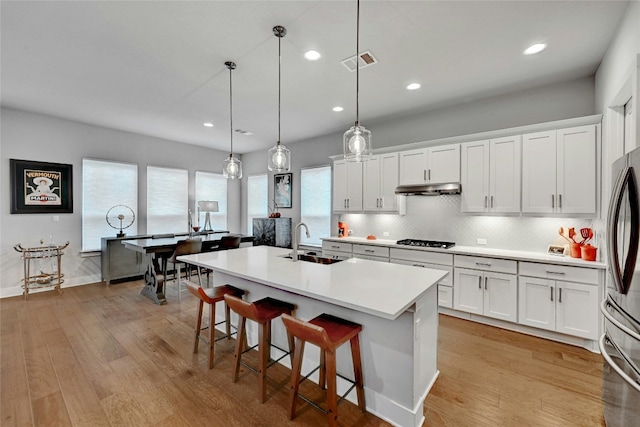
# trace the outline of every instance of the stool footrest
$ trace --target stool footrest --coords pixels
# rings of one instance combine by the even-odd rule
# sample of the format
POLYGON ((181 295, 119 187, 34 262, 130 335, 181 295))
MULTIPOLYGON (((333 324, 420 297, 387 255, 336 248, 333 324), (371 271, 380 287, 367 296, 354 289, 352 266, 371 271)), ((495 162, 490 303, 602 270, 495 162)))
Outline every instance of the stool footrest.
MULTIPOLYGON (((356 386, 356 382, 338 373, 336 373, 337 376, 350 383, 351 385, 347 391, 338 398, 337 404, 340 404, 346 397, 356 386)), ((328 411, 320 406, 316 403, 302 394, 298 392, 297 395, 300 398, 325 414, 328 414, 328 411)), ((306 380, 314 373, 320 369, 322 365, 318 365, 306 375, 300 379, 299 384, 300 384, 306 380)))

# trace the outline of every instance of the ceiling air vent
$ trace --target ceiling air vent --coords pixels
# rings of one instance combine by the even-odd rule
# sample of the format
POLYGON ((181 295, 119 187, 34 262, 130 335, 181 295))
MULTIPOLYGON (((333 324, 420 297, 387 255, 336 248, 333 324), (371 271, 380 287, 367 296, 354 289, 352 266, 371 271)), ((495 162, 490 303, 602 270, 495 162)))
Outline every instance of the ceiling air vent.
MULTIPOLYGON (((378 63, 377 59, 373 55, 370 51, 365 51, 358 54, 359 62, 359 68, 361 69, 378 63)), ((352 72, 356 71, 356 57, 355 55, 340 62, 348 69, 348 70, 352 72)))
POLYGON ((235 132, 240 134, 242 135, 249 136, 254 134, 251 132, 240 129, 235 129, 235 132))

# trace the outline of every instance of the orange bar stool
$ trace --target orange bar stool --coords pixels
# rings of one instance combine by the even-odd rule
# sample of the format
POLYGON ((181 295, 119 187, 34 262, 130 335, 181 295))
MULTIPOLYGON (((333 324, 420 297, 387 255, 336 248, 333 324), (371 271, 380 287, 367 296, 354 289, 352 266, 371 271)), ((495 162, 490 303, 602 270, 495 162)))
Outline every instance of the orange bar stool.
POLYGON ((322 314, 308 321, 303 321, 284 313, 282 320, 289 334, 298 339, 295 345, 294 360, 292 367, 292 373, 290 403, 290 419, 295 418, 297 397, 301 398, 314 407, 328 415, 328 422, 330 426, 337 426, 337 405, 356 387, 358 406, 362 412, 366 411, 365 405, 359 336, 363 326, 328 314, 322 314), (320 368, 319 379, 319 384, 322 389, 327 388, 327 410, 321 407, 311 400, 299 393, 299 384, 306 379, 320 368), (354 375, 353 381, 337 373, 336 368, 336 348, 350 340, 354 375), (306 341, 320 347, 320 365, 301 379, 301 371, 304 348, 306 341), (337 398, 337 375, 353 384, 340 399, 337 398))
POLYGON ((238 382, 240 364, 257 373, 259 380, 259 398, 261 403, 266 400, 266 369, 288 355, 293 359, 293 337, 288 334, 289 352, 271 343, 271 321, 284 314, 290 315, 296 309, 295 305, 268 297, 254 302, 247 302, 235 296, 227 294, 224 298, 228 306, 239 315, 238 328, 238 334, 236 338, 236 347, 234 355, 235 361, 232 373, 232 382, 238 382), (258 344, 250 348, 243 350, 246 345, 246 318, 259 324, 259 337, 258 344), (258 366, 257 370, 241 361, 242 354, 258 346, 258 366), (281 357, 268 363, 271 347, 274 347, 284 353, 281 357))
POLYGON ((216 303, 224 300, 225 295, 231 295, 239 297, 245 294, 245 291, 227 284, 212 288, 205 289, 189 280, 185 280, 184 282, 189 292, 199 299, 199 309, 195 332, 194 354, 198 352, 199 339, 203 341, 209 345, 209 367, 211 370, 214 366, 214 343, 225 338, 230 339, 235 332, 231 333, 230 310, 229 306, 225 304, 225 320, 217 323, 215 321, 216 303), (202 323, 203 307, 205 303, 209 305, 209 325, 202 328, 202 323), (215 326, 224 323, 226 324, 226 334, 216 339, 215 336, 215 326), (209 330, 208 336, 201 335, 201 331, 209 330))

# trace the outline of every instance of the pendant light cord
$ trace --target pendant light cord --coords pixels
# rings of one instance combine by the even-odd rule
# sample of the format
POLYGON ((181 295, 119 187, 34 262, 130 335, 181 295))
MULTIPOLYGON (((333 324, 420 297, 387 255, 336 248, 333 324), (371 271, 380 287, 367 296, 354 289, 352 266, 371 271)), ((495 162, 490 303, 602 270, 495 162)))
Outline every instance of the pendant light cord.
POLYGON ((229 84, 230 100, 230 142, 231 150, 230 157, 233 158, 233 119, 232 98, 233 100, 232 91, 232 69, 233 68, 229 67, 229 71, 230 75, 229 78, 230 86, 229 84))
POLYGON ((361 1, 357 0, 357 23, 356 46, 356 104, 356 123, 355 121, 356 126, 359 126, 359 34, 360 12, 360 2, 361 1))
POLYGON ((280 145, 281 143, 281 36, 279 36, 278 39, 279 64, 278 65, 278 139, 277 144, 280 145))

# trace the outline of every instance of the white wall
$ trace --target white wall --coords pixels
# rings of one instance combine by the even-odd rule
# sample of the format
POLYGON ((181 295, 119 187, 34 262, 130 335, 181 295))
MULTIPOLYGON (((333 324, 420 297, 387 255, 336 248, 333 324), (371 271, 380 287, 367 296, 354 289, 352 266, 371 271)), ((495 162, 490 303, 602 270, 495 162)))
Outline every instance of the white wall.
MULTIPOLYGON (((587 78, 533 89, 467 103, 448 108, 376 123, 368 123, 365 117, 361 117, 361 124, 372 130, 374 149, 443 138, 591 115, 595 113, 594 102, 594 77, 587 78)), ((331 163, 329 156, 340 154, 342 150, 342 132, 294 143, 283 142, 292 151, 293 195, 292 209, 280 209, 281 215, 293 218, 294 223, 299 222, 300 180, 300 168, 331 163)), ((391 215, 358 215, 359 234, 366 235, 375 231, 380 234, 383 228, 398 232, 397 238, 414 237, 428 238, 429 228, 420 213, 426 201, 412 203, 412 214, 403 218, 391 215), (399 235, 410 230, 414 235, 399 235), (395 226, 388 225, 389 222, 396 222, 395 226)), ((243 155, 245 175, 267 172, 266 150, 243 155)), ((463 216, 454 224, 462 229, 450 234, 452 238, 476 235, 470 231, 478 224, 471 216, 463 216)), ((490 243, 498 247, 505 242, 501 239, 492 239, 488 235, 490 243)), ((242 230, 246 230, 246 210, 243 206, 242 230)), ((273 195, 272 173, 270 174, 270 199, 273 195)), ((520 241, 516 245, 520 249, 526 248, 527 243, 520 241)), ((334 215, 334 230, 339 216, 334 215)), ((353 223, 353 215, 344 215, 344 221, 348 216, 353 223)), ((527 228, 532 228, 532 224, 527 224, 527 228)))
MULTIPOLYGON (((81 257, 82 157, 131 162, 139 164, 139 232, 144 233, 146 229, 146 165, 155 165, 189 169, 190 184, 189 191, 189 205, 194 206, 194 175, 196 170, 222 172, 222 163, 229 153, 115 130, 18 110, 2 108, 1 112, 0 151, 2 180, 0 194, 0 296, 14 295, 20 292, 18 287, 23 274, 21 255, 13 250, 13 245, 20 243, 26 246, 37 246, 42 238, 48 242, 51 234, 57 243, 71 242, 62 260, 65 277, 64 287, 101 281, 99 257, 81 257), (10 214, 9 162, 10 158, 73 164, 73 188, 74 210, 73 214, 59 214, 60 222, 52 223, 52 214, 10 214)), ((231 180, 228 184, 228 227, 230 231, 240 232, 239 216, 241 199, 241 187, 239 182, 231 180)))

